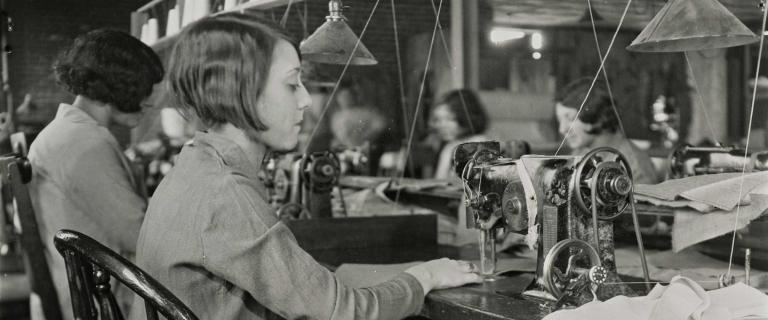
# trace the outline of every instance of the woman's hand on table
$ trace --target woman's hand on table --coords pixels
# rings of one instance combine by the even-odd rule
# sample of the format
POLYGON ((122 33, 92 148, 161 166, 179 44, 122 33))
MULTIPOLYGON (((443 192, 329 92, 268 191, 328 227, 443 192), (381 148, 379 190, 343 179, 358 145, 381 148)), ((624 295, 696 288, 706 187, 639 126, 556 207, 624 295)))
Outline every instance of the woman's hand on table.
POLYGON ((471 283, 479 283, 483 281, 482 277, 477 274, 478 269, 473 263, 465 261, 443 258, 426 262, 409 268, 405 272, 414 276, 421 284, 425 294, 433 290, 443 289, 456 287, 471 283))

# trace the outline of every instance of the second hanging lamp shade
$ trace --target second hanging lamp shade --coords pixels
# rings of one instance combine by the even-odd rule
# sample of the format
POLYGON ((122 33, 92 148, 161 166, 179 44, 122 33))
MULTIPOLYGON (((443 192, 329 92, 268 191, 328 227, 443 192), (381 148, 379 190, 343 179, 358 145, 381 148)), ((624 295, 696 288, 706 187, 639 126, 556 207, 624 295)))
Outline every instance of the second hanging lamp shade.
POLYGON ((760 39, 734 15, 717 0, 669 0, 627 48, 631 51, 652 52, 670 52, 691 51, 729 47, 743 45, 755 42, 760 39))
POLYGON ((314 62, 334 64, 345 64, 349 61, 350 65, 372 65, 377 64, 377 61, 367 48, 363 44, 358 38, 347 24, 344 17, 341 13, 342 7, 341 2, 337 0, 328 1, 330 14, 326 17, 326 22, 322 25, 311 35, 300 44, 300 49, 303 59, 314 62))

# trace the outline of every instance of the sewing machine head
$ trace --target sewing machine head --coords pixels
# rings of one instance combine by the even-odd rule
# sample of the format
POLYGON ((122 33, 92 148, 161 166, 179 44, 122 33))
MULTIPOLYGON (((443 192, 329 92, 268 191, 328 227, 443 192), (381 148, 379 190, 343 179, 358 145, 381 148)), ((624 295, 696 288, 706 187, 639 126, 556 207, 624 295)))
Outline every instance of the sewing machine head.
POLYGON ((702 147, 684 146, 675 150, 670 157, 670 165, 669 178, 674 179, 697 175, 722 173, 733 172, 741 172, 743 168, 746 172, 758 171, 764 171, 768 170, 768 151, 752 152, 747 152, 743 149, 732 146, 724 147, 702 147))
POLYGON ((508 232, 525 234, 527 244, 538 252, 537 267, 537 279, 532 292, 559 303, 582 304, 592 297, 603 299, 627 292, 628 287, 620 285, 603 285, 607 279, 617 283, 613 238, 613 220, 628 209, 632 202, 632 179, 628 161, 617 151, 610 148, 597 148, 583 157, 565 156, 523 156, 518 160, 502 157, 499 142, 476 142, 459 145, 454 154, 456 171, 463 180, 467 207, 467 227, 481 230, 481 272, 485 275, 493 275, 495 262, 495 241, 508 232))
POLYGON ((330 200, 333 187, 337 184, 340 174, 340 165, 339 160, 335 154, 330 152, 319 152, 306 155, 283 155, 281 160, 272 159, 268 167, 266 179, 271 190, 270 201, 273 207, 277 208, 277 214, 281 219, 286 220, 313 218, 324 218, 332 216, 330 200))

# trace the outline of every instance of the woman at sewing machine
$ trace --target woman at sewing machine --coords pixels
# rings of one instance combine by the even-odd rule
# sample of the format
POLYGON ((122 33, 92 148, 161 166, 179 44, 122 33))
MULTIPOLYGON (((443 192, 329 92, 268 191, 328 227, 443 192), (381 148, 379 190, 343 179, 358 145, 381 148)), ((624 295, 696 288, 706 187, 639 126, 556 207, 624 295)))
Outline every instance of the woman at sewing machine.
MULTIPOLYGON (((292 233, 276 216, 267 203, 265 187, 257 177, 267 152, 290 150, 296 146, 303 112, 310 104, 310 96, 300 80, 300 60, 295 43, 280 30, 257 18, 241 14, 228 14, 203 19, 187 27, 180 36, 171 56, 168 76, 174 104, 184 112, 195 113, 208 129, 204 132, 197 132, 192 143, 184 147, 174 168, 159 186, 150 203, 138 244, 138 265, 166 286, 202 319, 265 319, 274 313, 284 318, 361 319, 388 319, 403 318, 420 310, 426 293, 434 289, 446 288, 481 281, 472 263, 444 259, 431 261, 413 267, 382 284, 362 289, 348 287, 299 247, 292 233)), ((131 315, 138 318, 143 314, 143 304, 135 303, 131 315)))
POLYGON ((648 184, 656 184, 659 179, 649 155, 639 148, 619 131, 620 125, 616 112, 612 106, 610 96, 602 83, 597 81, 586 102, 584 101, 593 79, 582 78, 572 82, 566 86, 556 98, 556 116, 558 121, 560 134, 564 135, 573 155, 583 155, 595 148, 602 147, 611 147, 616 149, 627 158, 630 165, 635 183, 648 184), (583 109, 578 113, 578 109, 584 103, 583 109))
POLYGON ((441 146, 435 168, 434 179, 447 179, 455 176, 453 172, 453 151, 459 144, 467 142, 485 141, 489 139, 482 134, 487 130, 488 117, 484 107, 475 93, 468 89, 459 89, 448 92, 435 104, 430 115, 429 126, 438 139, 441 146))

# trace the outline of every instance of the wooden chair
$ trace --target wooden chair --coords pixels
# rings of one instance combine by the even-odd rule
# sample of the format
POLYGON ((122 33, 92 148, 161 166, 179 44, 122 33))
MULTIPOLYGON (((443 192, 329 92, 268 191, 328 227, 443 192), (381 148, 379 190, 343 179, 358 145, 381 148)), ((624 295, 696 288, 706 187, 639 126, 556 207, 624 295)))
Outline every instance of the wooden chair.
POLYGON ((185 305, 165 287, 146 273, 123 257, 88 236, 69 230, 61 230, 54 236, 54 244, 65 260, 75 319, 91 320, 100 318, 105 319, 124 319, 110 287, 110 276, 114 277, 141 297, 145 302, 145 307, 148 320, 158 320, 158 310, 165 318, 173 320, 198 320, 189 308, 185 305), (98 306, 98 312, 94 304, 94 299, 98 306))
POLYGON ((27 158, 19 154, 13 154, 0 157, 0 174, 2 185, 11 192, 3 200, 15 203, 15 210, 18 215, 21 227, 21 245, 23 249, 25 266, 29 277, 31 290, 41 299, 42 311, 47 320, 58 320, 62 319, 60 306, 46 259, 42 242, 28 190, 25 184, 30 181, 32 169, 27 158))

